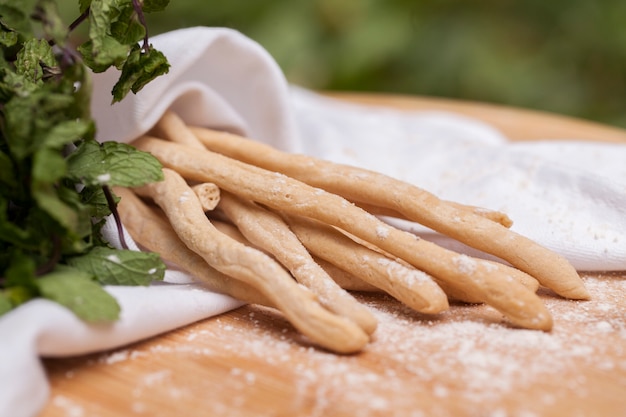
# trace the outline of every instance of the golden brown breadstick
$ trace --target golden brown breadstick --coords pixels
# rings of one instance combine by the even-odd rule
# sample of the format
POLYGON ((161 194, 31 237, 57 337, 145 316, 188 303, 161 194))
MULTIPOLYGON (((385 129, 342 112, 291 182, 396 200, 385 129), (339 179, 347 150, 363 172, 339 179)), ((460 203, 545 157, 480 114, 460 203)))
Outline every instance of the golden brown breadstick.
POLYGON ((552 325, 551 317, 540 299, 511 276, 519 271, 500 264, 470 258, 445 249, 405 232, 392 227, 337 195, 307 185, 290 177, 241 162, 207 150, 201 151, 177 144, 145 136, 135 141, 134 145, 140 149, 151 153, 166 166, 175 170, 190 180, 214 182, 222 189, 287 214, 309 217, 339 228, 380 248, 453 287, 462 289, 467 294, 496 308, 518 326, 536 329, 550 329, 552 325))
MULTIPOLYGON (((375 292, 384 292, 385 284, 378 288, 349 272, 326 260, 311 253, 313 259, 341 288, 352 291, 375 292)), ((211 222, 221 232, 240 242, 263 251, 263 248, 256 246, 245 237, 237 227, 231 224, 216 220, 212 218, 211 222)), ((452 300, 470 303, 479 303, 480 301, 475 298, 471 298, 466 294, 453 288, 449 288, 444 282, 436 282, 444 291, 445 295, 452 300)), ((538 286, 538 282, 531 277, 523 274, 518 278, 523 284, 533 292, 537 290, 538 286)), ((339 260, 337 263, 349 268, 351 264, 339 256, 339 260)), ((376 274, 376 272, 368 271, 368 265, 363 265, 359 267, 366 268, 365 274, 376 274)), ((406 298, 410 299, 412 295, 408 294, 406 298)), ((387 279, 386 275, 380 279, 387 279)), ((307 236, 301 236, 304 240, 307 236)), ((381 256, 379 252, 375 256, 381 256)), ((392 284, 388 284, 385 286, 392 286, 392 284)), ((399 300, 406 297, 399 297, 399 300)), ((361 271, 353 271, 358 273, 361 271)))
POLYGON ((205 148, 202 143, 201 143, 181 118, 177 114, 170 110, 167 110, 153 128, 152 133, 156 136, 170 141, 180 143, 194 148, 201 149, 205 148))
MULTIPOLYGON (((147 185, 138 189, 140 193, 149 195, 163 210, 180 239, 193 251, 202 257, 209 265, 223 273, 248 284, 256 288, 279 309, 300 332, 319 345, 336 352, 351 353, 360 350, 369 340, 368 335, 358 326, 349 320, 331 313, 320 305, 311 291, 296 283, 288 272, 267 255, 255 249, 247 247, 218 231, 209 221, 195 195, 183 178, 173 170, 163 168, 164 180, 147 185)), ((196 152, 193 148, 173 144, 196 152)))
POLYGON ((238 228, 245 237, 256 246, 272 254, 283 266, 287 268, 298 282, 304 285, 316 294, 321 304, 329 310, 355 322, 368 334, 374 333, 378 322, 371 312, 335 283, 332 279, 313 259, 309 253, 281 217, 272 212, 249 201, 241 199, 228 192, 223 192, 219 207, 238 228))
POLYGON ((413 309, 420 312, 433 314, 442 312, 448 308, 447 296, 431 277, 419 270, 407 266, 355 242, 339 231, 329 226, 304 218, 292 216, 285 216, 291 228, 309 251, 315 255, 358 277, 368 283, 381 289, 413 309))
POLYGON ((205 212, 214 210, 219 202, 220 198, 220 191, 218 186, 212 183, 203 183, 197 184, 191 187, 194 192, 200 201, 205 212))
MULTIPOLYGON (((512 226, 513 222, 506 214, 498 211, 486 209, 479 207, 467 205, 449 201, 445 201, 445 203, 453 206, 460 210, 469 211, 477 215, 498 223, 507 228, 512 226)), ((392 209, 362 202, 355 202, 355 204, 374 215, 393 217, 406 220, 410 220, 403 214, 392 209)))
POLYGON ((323 259, 314 255, 313 256, 315 262, 322 267, 333 280, 341 287, 346 290, 364 292, 384 292, 379 288, 374 286, 366 282, 350 273, 323 259))
MULTIPOLYGON (((358 278, 320 258, 311 255, 315 262, 326 271, 327 274, 342 288, 346 290, 358 291, 381 292, 381 289, 373 286, 358 278)), ((226 234, 232 238, 246 245, 265 252, 271 255, 262 248, 255 245, 246 238, 237 227, 230 223, 222 220, 217 220, 213 217, 210 217, 211 223, 221 232, 226 234)))
MULTIPOLYGON (((531 276, 519 270, 494 262, 493 267, 499 270, 504 274, 508 274, 508 277, 516 280, 530 291, 534 293, 539 289, 539 282, 531 276)), ((448 296, 449 300, 459 301, 469 303, 481 303, 481 300, 477 296, 473 295, 454 285, 450 285, 443 281, 433 277, 433 278, 448 296)), ((355 236, 346 233, 346 235, 357 243, 382 254, 389 257, 394 257, 374 245, 355 236)), ((406 261, 399 259, 397 261, 406 263, 406 261)), ((492 261, 484 260, 482 262, 488 263, 492 261)))
MULTIPOLYGON (((315 262, 326 271, 326 272, 342 289, 353 291, 358 291, 381 292, 381 289, 373 286, 350 274, 346 271, 341 270, 323 259, 311 255, 315 262)), ((265 252, 269 255, 272 255, 263 249, 255 245, 246 238, 236 226, 230 223, 210 217, 211 223, 215 226, 217 230, 246 245, 265 252)))
POLYGON ((186 247, 172 228, 170 224, 144 203, 129 189, 115 187, 113 192, 121 197, 117 209, 122 219, 123 224, 134 240, 142 247, 158 254, 165 260, 175 263, 214 291, 225 294, 246 302, 273 307, 272 303, 258 291, 249 285, 225 275, 211 267, 198 255, 186 247))
POLYGON ((509 229, 513 224, 512 219, 506 214, 502 212, 496 210, 464 204, 447 200, 442 200, 443 203, 450 205, 461 211, 468 211, 472 213, 477 216, 483 217, 499 224, 509 229))
POLYGON ((577 272, 565 258, 516 233, 469 210, 460 210, 458 206, 449 204, 430 193, 411 184, 368 170, 334 163, 302 155, 287 154, 269 146, 230 134, 216 134, 206 129, 192 128, 197 137, 209 148, 228 156, 270 170, 280 172, 311 185, 342 196, 356 203, 364 203, 393 210, 412 220, 473 247, 501 258, 538 279, 540 283, 564 297, 575 299, 588 299, 589 295, 577 272))
POLYGON ((216 229, 234 239, 247 246, 255 247, 255 249, 262 250, 262 249, 256 246, 249 241, 241 232, 237 227, 230 223, 210 217, 210 220, 212 224, 216 229))

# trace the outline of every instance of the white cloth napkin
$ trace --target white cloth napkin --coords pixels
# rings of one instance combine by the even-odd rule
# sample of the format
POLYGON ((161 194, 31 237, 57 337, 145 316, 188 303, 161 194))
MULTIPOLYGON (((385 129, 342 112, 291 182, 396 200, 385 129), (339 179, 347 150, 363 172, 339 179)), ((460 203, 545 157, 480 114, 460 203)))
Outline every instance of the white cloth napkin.
MULTIPOLYGON (((626 187, 626 146, 561 141, 557 142, 509 143, 499 132, 479 122, 458 115, 438 112, 403 113, 386 109, 365 108, 329 99, 287 84, 278 66, 259 45, 231 29, 191 28, 154 37, 151 42, 166 54, 172 66, 170 73, 154 81, 140 93, 110 107, 110 92, 117 74, 113 71, 94 76, 93 112, 97 122, 99 140, 128 141, 150 129, 168 107, 178 112, 187 122, 236 132, 285 150, 370 168, 414 183, 448 199, 505 211, 514 219, 514 229, 565 255, 580 270, 626 270, 626 187)), ((60 306, 44 300, 33 301, 0 318, 0 416, 26 417, 35 415, 46 403, 50 391, 39 357, 77 355, 125 345, 237 307, 242 303, 229 297, 212 293, 192 283, 193 278, 176 271, 168 271, 165 283, 144 287, 106 287, 122 304, 122 320, 109 326, 86 325, 60 306)), ((469 253, 474 252, 417 224, 399 224, 439 243, 469 253)), ((115 234, 108 228, 107 234, 114 244, 115 234)))

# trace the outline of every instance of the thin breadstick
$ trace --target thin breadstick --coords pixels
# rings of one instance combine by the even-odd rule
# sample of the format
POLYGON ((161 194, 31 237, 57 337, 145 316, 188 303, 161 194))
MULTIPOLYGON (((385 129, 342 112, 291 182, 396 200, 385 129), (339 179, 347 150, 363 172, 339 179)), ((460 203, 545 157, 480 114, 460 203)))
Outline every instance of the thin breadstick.
POLYGON ((200 201, 205 212, 214 210, 219 202, 220 198, 220 191, 218 186, 212 183, 203 183, 197 184, 191 187, 194 192, 200 201))
MULTIPOLYGON (((283 165, 274 166, 269 158, 265 155, 268 145, 253 143, 249 139, 230 133, 206 128, 187 126, 186 136, 194 135, 199 142, 211 150, 241 161, 267 169, 288 174, 277 168, 283 165), (245 142, 245 148, 254 151, 262 151, 263 155, 248 155, 245 150, 235 148, 241 144, 240 140, 245 142), (236 144, 227 142, 234 139, 236 144)), ((511 227, 513 222, 506 213, 486 208, 463 204, 451 201, 441 200, 443 202, 457 208, 458 210, 471 212, 477 215, 498 223, 507 228, 511 227)), ((385 215, 410 220, 404 214, 386 206, 379 206, 360 201, 355 203, 372 214, 385 215)), ((285 158, 307 159, 312 157, 282 153, 285 158)), ((269 147, 274 154, 282 152, 269 147)), ((328 163, 332 165, 342 166, 341 164, 328 163)), ((281 156, 275 154, 269 156, 274 157, 281 156)))
POLYGON ((472 213, 477 216, 485 218, 497 223, 507 228, 509 228, 513 225, 513 221, 507 214, 500 211, 490 209, 476 206, 472 205, 462 204, 457 202, 446 200, 440 200, 444 203, 450 205, 454 207, 460 211, 468 211, 472 213))
POLYGON ((352 274, 321 258, 313 255, 315 262, 322 267, 333 280, 341 287, 345 290, 363 292, 383 292, 381 289, 368 283, 352 274))
POLYGON ((368 335, 358 326, 349 320, 331 313, 320 305, 311 291, 296 283, 288 272, 272 259, 258 250, 245 246, 220 232, 209 222, 197 198, 183 178, 173 170, 163 168, 164 180, 138 188, 139 193, 150 196, 163 210, 180 239, 193 251, 199 255, 212 267, 255 288, 275 305, 299 331, 315 343, 333 351, 343 353, 352 353, 361 349, 369 340, 368 335))
MULTIPOLYGON (((341 288, 351 291, 376 292, 384 292, 382 288, 392 285, 386 283, 378 287, 367 282, 351 273, 324 259, 311 253, 314 260, 341 288)), ((263 251, 263 249, 255 245, 246 238, 236 226, 225 222, 212 219, 212 223, 217 229, 238 241, 263 251)), ((474 298, 470 298, 467 294, 449 287, 443 282, 437 282, 449 299, 469 303, 479 303, 480 301, 474 298)), ((521 282, 534 292, 538 287, 538 282, 529 276, 522 274, 521 282)), ((337 263, 349 268, 351 264, 339 256, 339 260, 337 263)), ((368 266, 363 265, 366 269, 366 274, 377 273, 367 270, 368 266)), ((410 298, 409 295, 397 299, 410 298)), ((397 280, 392 274, 392 280, 397 280)), ((387 279, 386 276, 380 279, 387 279)), ((380 253, 375 256, 381 256, 380 253)))
MULTIPOLYGON (((382 290, 369 284, 346 271, 342 270, 321 258, 315 256, 311 254, 315 262, 326 271, 326 272, 339 286, 345 290, 353 291, 376 292, 381 292, 382 290)), ((244 244, 259 250, 264 251, 264 249, 255 245, 246 238, 237 227, 230 223, 210 217, 211 222, 219 231, 244 244)))
MULTIPOLYGON (((460 210, 464 210, 469 211, 477 215, 498 223, 507 228, 512 226, 513 222, 505 213, 480 207, 472 206, 449 201, 445 201, 445 203, 453 206, 460 210)), ((355 204, 374 215, 393 217, 399 219, 410 220, 403 214, 392 209, 362 202, 356 202, 355 204)))
POLYGON ((152 132, 155 136, 174 142, 183 144, 198 149, 203 149, 204 147, 194 134, 190 130, 183 120, 174 112, 168 109, 153 128, 152 132))
POLYGON ((129 189, 115 187, 113 192, 122 198, 117 206, 123 224, 134 240, 141 246, 160 255, 162 259, 175 263, 206 285, 213 291, 228 295, 245 302, 264 305, 269 307, 273 307, 272 303, 256 289, 238 280, 223 274, 211 267, 198 255, 187 248, 167 221, 157 214, 143 202, 129 189))
MULTIPOLYGON (((521 271, 498 263, 494 263, 494 267, 501 269, 503 273, 507 272, 509 277, 516 280, 530 291, 535 292, 539 289, 539 282, 531 276, 521 271)), ((476 296, 463 290, 462 288, 447 284, 445 281, 439 280, 433 277, 438 284, 441 287, 451 300, 469 303, 479 303, 482 301, 476 296)), ((378 247, 351 234, 344 232, 348 237, 357 243, 382 254, 389 257, 393 257, 378 247)), ((398 258, 398 262, 406 262, 398 258)), ((486 260, 485 260, 482 262, 491 262, 486 260)))
POLYGON ((287 176, 244 163, 207 150, 201 151, 178 144, 145 136, 133 142, 136 147, 152 154, 166 166, 175 170, 190 180, 214 182, 223 189, 287 214, 310 217, 341 229, 382 249, 451 286, 456 287, 499 310, 513 323, 522 327, 547 330, 552 327, 552 318, 538 296, 511 277, 515 270, 496 263, 473 259, 443 248, 390 226, 339 196, 308 185, 287 176))
POLYGON ((245 237, 237 227, 229 223, 219 220, 215 220, 214 218, 210 218, 211 222, 216 229, 234 239, 247 246, 256 248, 254 249, 263 250, 257 246, 256 246, 245 237))
POLYGON ((565 258, 545 248, 533 241, 469 210, 462 210, 413 185, 373 171, 334 163, 302 155, 287 154, 264 144, 230 134, 217 134, 206 129, 192 128, 197 137, 210 149, 241 161, 284 174, 311 185, 342 196, 356 203, 364 203, 391 209, 410 219, 477 249, 496 256, 538 279, 540 283, 564 297, 575 299, 588 299, 590 296, 577 272, 565 258))
POLYGON ((357 243, 342 233, 331 227, 305 218, 290 216, 285 216, 291 228, 311 253, 362 279, 366 282, 381 289, 413 309, 420 312, 433 314, 442 312, 448 308, 447 296, 429 275, 421 271, 398 262, 357 243))
POLYGON ((249 201, 241 199, 228 192, 223 192, 219 207, 250 242, 270 253, 285 267, 289 270, 297 281, 307 287, 317 295, 321 304, 329 310, 355 322, 368 334, 374 333, 378 322, 372 313, 338 285, 331 278, 313 259, 309 253, 281 217, 272 212, 249 201))
MULTIPOLYGON (((324 259, 311 254, 315 262, 324 269, 327 274, 342 288, 349 291, 366 292, 383 292, 382 289, 371 284, 343 269, 329 262, 324 259)), ((264 250, 246 239, 239 229, 232 224, 217 220, 211 219, 212 224, 220 231, 241 242, 247 245, 252 246, 260 250, 264 250)), ((531 290, 536 291, 538 283, 534 279, 535 286, 530 285, 531 290)), ((473 300, 468 300, 468 302, 476 302, 473 300)), ((466 300, 455 299, 459 301, 464 301, 466 300)), ((451 294, 445 294, 449 296, 451 294)))
MULTIPOLYGON (((316 260, 335 280, 344 289, 356 291, 381 291, 381 287, 375 287, 371 284, 321 258, 314 256, 316 260)), ((482 303, 479 298, 464 291, 460 288, 448 284, 444 281, 432 277, 451 301, 469 303, 482 303)), ((517 280, 530 291, 536 292, 539 286, 538 281, 532 277, 523 273, 518 274, 512 273, 511 277, 517 280)), ((376 252, 376 256, 390 256, 384 254, 380 249, 375 247, 357 239, 357 243, 364 246, 372 251, 376 252)), ((337 259, 337 264, 341 264, 346 263, 343 268, 350 268, 352 264, 341 259, 337 259)), ((400 259, 394 260, 401 264, 406 268, 412 269, 411 265, 400 259)), ((357 269, 363 266, 357 264, 357 269)), ((352 235, 351 239, 355 239, 352 235)), ((359 273, 357 270, 353 272, 359 273)))
MULTIPOLYGON (((325 260, 312 254, 314 259, 340 287, 347 290, 358 291, 380 292, 382 289, 373 285, 325 260)), ((469 303, 481 303, 480 299, 467 293, 459 288, 451 286, 440 280, 435 280, 442 289, 449 299, 453 301, 469 303)), ((256 247, 258 249, 263 250, 246 239, 236 227, 230 224, 222 222, 218 222, 212 219, 213 224, 221 231, 238 240, 248 245, 256 247)), ((517 280, 529 290, 533 292, 537 291, 539 287, 538 281, 529 275, 523 273, 519 273, 515 270, 509 270, 511 277, 517 280)), ((351 239, 356 240, 358 244, 362 245, 381 254, 384 254, 380 249, 351 235, 351 239)), ((341 258, 337 263, 342 264, 341 258)), ((403 262, 399 258, 397 262, 403 262)), ((413 268, 407 264, 405 266, 413 268)))

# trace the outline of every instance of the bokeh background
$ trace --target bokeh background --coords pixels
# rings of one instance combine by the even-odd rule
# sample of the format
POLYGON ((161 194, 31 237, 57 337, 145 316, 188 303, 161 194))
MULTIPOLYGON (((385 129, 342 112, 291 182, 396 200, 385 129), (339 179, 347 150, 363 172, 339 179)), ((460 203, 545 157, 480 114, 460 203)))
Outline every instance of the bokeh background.
POLYGON ((279 64, 290 82, 314 89, 381 92, 475 100, 554 112, 626 127, 626 0, 431 0, 233 0, 218 2, 198 0, 171 0, 166 11, 147 16, 152 34, 195 25, 230 27, 239 30, 265 47, 279 64))

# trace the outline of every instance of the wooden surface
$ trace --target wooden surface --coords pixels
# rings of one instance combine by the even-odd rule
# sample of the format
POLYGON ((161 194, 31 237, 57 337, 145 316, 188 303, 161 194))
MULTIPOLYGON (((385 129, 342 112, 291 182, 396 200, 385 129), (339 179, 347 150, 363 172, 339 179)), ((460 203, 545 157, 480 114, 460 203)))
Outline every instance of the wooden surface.
MULTIPOLYGON (((83 357, 44 360, 52 388, 49 404, 42 413, 41 417, 142 416, 463 416, 524 417, 547 416, 626 416, 626 273, 582 273, 593 300, 579 303, 542 294, 555 319, 555 330, 547 333, 510 328, 501 322, 500 314, 485 306, 454 305, 448 312, 435 316, 420 315, 381 295, 356 294, 379 318, 379 327, 371 344, 359 355, 337 356, 311 347, 278 313, 250 305, 155 338, 108 352, 83 357)), ((425 108, 455 110, 489 122, 517 140, 561 137, 626 142, 626 135, 622 130, 550 115, 479 104, 420 98, 343 96, 370 104, 400 107, 408 110, 425 108)))

